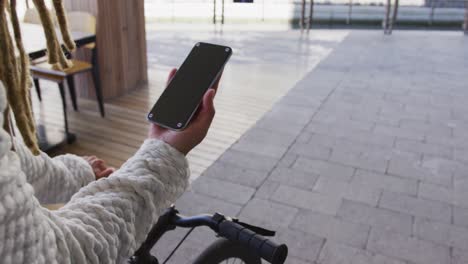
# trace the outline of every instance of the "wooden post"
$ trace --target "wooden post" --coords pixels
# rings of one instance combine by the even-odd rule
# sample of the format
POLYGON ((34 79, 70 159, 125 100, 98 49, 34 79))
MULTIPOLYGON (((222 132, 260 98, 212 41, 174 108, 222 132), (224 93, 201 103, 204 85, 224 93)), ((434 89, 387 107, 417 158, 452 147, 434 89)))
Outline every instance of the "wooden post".
POLYGON ((391 6, 391 0, 387 0, 386 10, 385 13, 385 17, 383 22, 384 34, 388 34, 389 33, 388 30, 390 16, 391 6))
POLYGON ((312 24, 313 17, 314 5, 314 0, 310 0, 310 4, 309 15, 307 23, 307 31, 309 31, 312 24))
POLYGON ((398 11, 399 4, 399 0, 395 0, 393 11, 393 13, 391 21, 390 20, 389 34, 391 34, 393 29, 393 25, 396 23, 398 11))
POLYGON ((222 0, 222 13, 221 24, 224 24, 225 16, 224 18, 225 4, 225 0, 222 0))
POLYGON ((218 0, 213 0, 213 24, 216 24, 216 1, 218 0))
MULTIPOLYGON (((97 38, 98 60, 102 89, 104 98, 110 98, 122 95, 142 85, 147 83, 147 63, 145 22, 144 13, 144 0, 136 0, 132 1, 124 0, 65 0, 65 5, 68 11, 81 11, 88 12, 96 16, 97 20, 97 38)), ((85 84, 80 85, 88 87, 89 94, 93 94, 93 88, 90 80, 85 80, 85 84)))
POLYGON ((349 0, 348 14, 346 24, 350 25, 349 24, 351 23, 352 7, 353 3, 352 0, 349 0))
POLYGON ((301 32, 304 28, 305 18, 305 14, 306 0, 302 0, 301 7, 301 13, 300 24, 301 32))
POLYGON ((432 27, 433 21, 434 16, 435 8, 434 0, 431 0, 431 10, 429 18, 429 25, 431 25, 432 27))

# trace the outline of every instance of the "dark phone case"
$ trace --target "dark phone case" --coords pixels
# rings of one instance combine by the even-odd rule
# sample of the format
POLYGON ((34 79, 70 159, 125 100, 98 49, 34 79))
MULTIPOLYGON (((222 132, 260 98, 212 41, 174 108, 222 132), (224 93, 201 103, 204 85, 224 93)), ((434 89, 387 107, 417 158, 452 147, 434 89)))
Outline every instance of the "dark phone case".
MULTIPOLYGON (((147 116, 147 119, 151 122, 156 124, 162 127, 170 129, 176 131, 181 131, 185 129, 188 125, 196 112, 203 98, 201 97, 197 106, 193 109, 189 118, 183 123, 179 122, 180 126, 174 127, 168 124, 162 123, 157 120, 155 114, 157 105, 162 96, 162 95, 155 104, 152 109, 147 116)), ((193 51, 193 50, 201 45, 206 45, 220 47, 224 49, 229 49, 229 53, 223 65, 219 68, 218 72, 211 82, 211 84, 205 89, 208 90, 216 82, 223 70, 225 65, 229 60, 232 54, 232 48, 225 46, 218 45, 209 43, 205 43, 199 42, 192 48, 191 52, 184 61, 184 64, 187 60, 187 59, 193 51)), ((172 81, 178 73, 177 73, 168 84, 166 87, 170 85, 172 81)), ((176 103, 173 104, 176 105, 176 103)))

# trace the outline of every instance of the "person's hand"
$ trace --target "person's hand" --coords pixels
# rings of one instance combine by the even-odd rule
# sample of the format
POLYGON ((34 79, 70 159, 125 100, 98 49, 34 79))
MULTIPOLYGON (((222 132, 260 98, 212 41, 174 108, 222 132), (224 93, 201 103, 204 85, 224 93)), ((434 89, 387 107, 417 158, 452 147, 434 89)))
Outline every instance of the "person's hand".
POLYGON ((107 166, 103 160, 98 158, 95 156, 84 156, 83 159, 85 159, 92 168, 96 178, 96 180, 107 177, 115 171, 115 168, 109 167, 107 167, 107 166))
MULTIPOLYGON (((154 124, 150 125, 148 137, 162 140, 178 150, 185 155, 186 155, 195 147, 200 144, 207 134, 210 126, 215 115, 214 99, 219 82, 219 78, 213 86, 205 94, 199 108, 187 127, 181 131, 173 131, 154 124)), ((173 78, 177 71, 175 68, 169 73, 168 82, 173 78)))

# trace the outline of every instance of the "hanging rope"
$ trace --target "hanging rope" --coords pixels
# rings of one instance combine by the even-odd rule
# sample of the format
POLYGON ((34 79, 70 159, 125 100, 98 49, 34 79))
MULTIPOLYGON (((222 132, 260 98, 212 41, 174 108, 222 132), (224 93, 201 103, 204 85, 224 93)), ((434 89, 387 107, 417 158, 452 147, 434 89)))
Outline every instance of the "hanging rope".
MULTIPOLYGON (((6 88, 9 107, 14 116, 17 126, 25 144, 35 155, 39 154, 39 149, 36 135, 36 131, 30 98, 31 79, 29 75, 29 58, 25 51, 22 40, 19 21, 16 8, 16 0, 0 0, 0 50, 2 51, 0 55, 0 81, 2 81, 6 88), (13 30, 14 40, 10 33, 7 13, 13 30)), ((48 57, 48 61, 56 69, 62 69, 70 67, 71 63, 66 57, 57 38, 57 36, 52 18, 45 4, 44 0, 32 0, 38 11, 47 41, 48 57)), ((57 18, 65 46, 70 51, 75 50, 75 45, 71 38, 68 30, 67 21, 63 5, 61 0, 54 0, 53 3, 57 14, 57 18)), ((5 123, 10 122, 5 119, 5 123)))
POLYGON ((76 46, 75 42, 72 39, 68 29, 68 22, 62 0, 53 0, 53 4, 57 18, 58 23, 61 31, 62 36, 65 46, 68 50, 69 51, 71 51, 75 50, 76 46))

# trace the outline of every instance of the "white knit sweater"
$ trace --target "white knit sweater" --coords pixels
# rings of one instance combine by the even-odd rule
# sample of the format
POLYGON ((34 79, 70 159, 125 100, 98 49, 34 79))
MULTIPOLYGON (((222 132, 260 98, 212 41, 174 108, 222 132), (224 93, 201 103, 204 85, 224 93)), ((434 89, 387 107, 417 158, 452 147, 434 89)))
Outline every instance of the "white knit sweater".
MULTIPOLYGON (((0 263, 124 263, 134 252, 145 238, 150 228, 156 221, 161 212, 178 198, 187 187, 189 174, 187 161, 182 154, 167 144, 157 140, 146 140, 134 156, 108 178, 95 181, 92 169, 82 158, 72 155, 60 156, 52 159, 45 154, 35 157, 19 142, 15 143, 17 153, 10 151, 11 143, 9 135, 1 128, 0 133, 0 263), (41 207, 40 203, 54 203, 57 202, 68 202, 61 210, 51 211, 41 207)), ((0 81, 0 110, 4 110, 6 102, 4 89, 0 81)), ((0 125, 3 125, 3 115, 0 115, 0 125)))

